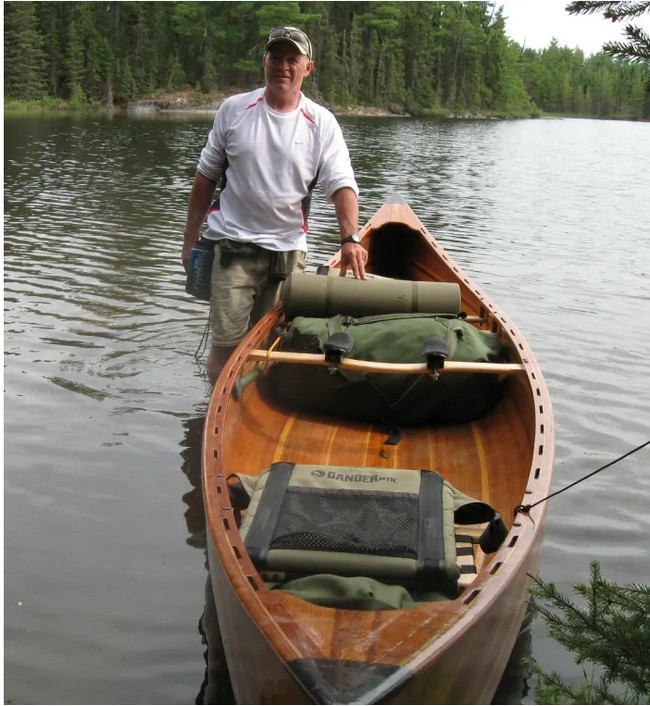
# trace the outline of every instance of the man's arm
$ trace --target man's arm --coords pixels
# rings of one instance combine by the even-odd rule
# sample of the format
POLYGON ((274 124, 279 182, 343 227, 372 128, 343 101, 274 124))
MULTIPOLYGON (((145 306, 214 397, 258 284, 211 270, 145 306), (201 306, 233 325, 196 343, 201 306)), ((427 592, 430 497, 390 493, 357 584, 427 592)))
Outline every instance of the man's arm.
MULTIPOLYGON (((347 186, 336 191, 332 197, 335 207, 341 238, 358 233, 358 201, 355 191, 347 186)), ((365 268, 368 256, 367 251, 360 245, 352 243, 347 243, 341 246, 341 276, 345 276, 349 268, 357 279, 367 279, 365 268)))
POLYGON ((208 178, 200 172, 197 171, 188 203, 188 210, 184 234, 184 238, 182 252, 182 260, 183 266, 187 272, 192 248, 198 239, 202 225, 206 217, 209 208, 213 199, 216 186, 216 182, 208 178))

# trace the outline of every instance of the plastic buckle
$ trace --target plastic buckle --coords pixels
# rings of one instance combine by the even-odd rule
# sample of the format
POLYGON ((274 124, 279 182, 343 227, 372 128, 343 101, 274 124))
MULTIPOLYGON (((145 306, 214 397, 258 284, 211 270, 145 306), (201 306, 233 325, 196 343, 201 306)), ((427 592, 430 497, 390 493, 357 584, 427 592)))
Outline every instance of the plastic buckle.
POLYGON ((330 373, 335 372, 337 368, 341 363, 343 356, 349 354, 353 347, 354 342, 350 334, 343 332, 338 332, 331 335, 323 346, 324 353, 326 362, 329 363, 329 367, 330 373))
POLYGON ((440 372, 444 367, 445 362, 448 358, 448 348, 446 340, 440 337, 433 337, 426 340, 423 345, 422 357, 426 359, 427 370, 433 375, 436 380, 439 376, 440 372))

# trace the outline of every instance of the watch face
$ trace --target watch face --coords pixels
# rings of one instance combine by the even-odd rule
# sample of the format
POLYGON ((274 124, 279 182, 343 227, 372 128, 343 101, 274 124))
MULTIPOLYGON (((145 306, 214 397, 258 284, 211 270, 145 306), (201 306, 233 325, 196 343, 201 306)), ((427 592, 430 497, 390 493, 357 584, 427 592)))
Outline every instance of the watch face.
POLYGON ((343 245, 344 244, 350 242, 354 243, 359 244, 361 243, 361 239, 359 235, 357 234, 353 234, 351 235, 346 237, 341 241, 343 245))

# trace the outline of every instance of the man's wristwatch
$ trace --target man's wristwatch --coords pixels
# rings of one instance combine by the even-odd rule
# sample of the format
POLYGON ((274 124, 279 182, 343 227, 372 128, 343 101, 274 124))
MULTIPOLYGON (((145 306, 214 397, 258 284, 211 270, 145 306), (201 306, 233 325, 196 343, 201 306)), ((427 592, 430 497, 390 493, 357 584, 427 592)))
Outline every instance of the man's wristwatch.
POLYGON ((341 245, 348 243, 361 244, 361 239, 359 235, 355 233, 346 237, 341 240, 341 245))

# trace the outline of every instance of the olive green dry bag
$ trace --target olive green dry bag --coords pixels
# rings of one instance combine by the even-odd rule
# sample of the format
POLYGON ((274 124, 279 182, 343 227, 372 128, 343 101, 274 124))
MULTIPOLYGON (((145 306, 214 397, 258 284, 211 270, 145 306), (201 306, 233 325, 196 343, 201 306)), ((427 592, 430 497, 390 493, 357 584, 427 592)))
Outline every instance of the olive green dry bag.
MULTIPOLYGON (((323 365, 276 364, 260 380, 260 390, 270 400, 297 411, 329 414, 359 421, 378 422, 382 421, 405 426, 431 423, 464 422, 479 416, 492 406, 501 391, 498 376, 474 373, 443 373, 437 378, 429 374, 421 375, 374 373, 337 369, 333 372, 323 365)), ((354 345, 347 358, 388 363, 423 363, 423 344, 433 336, 446 340, 449 361, 478 362, 496 362, 504 360, 504 348, 495 334, 480 330, 460 318, 421 314, 389 314, 358 318, 339 316, 329 318, 295 317, 281 345, 281 350, 310 353, 322 353, 324 344, 334 333, 345 332, 351 335, 354 345)))

